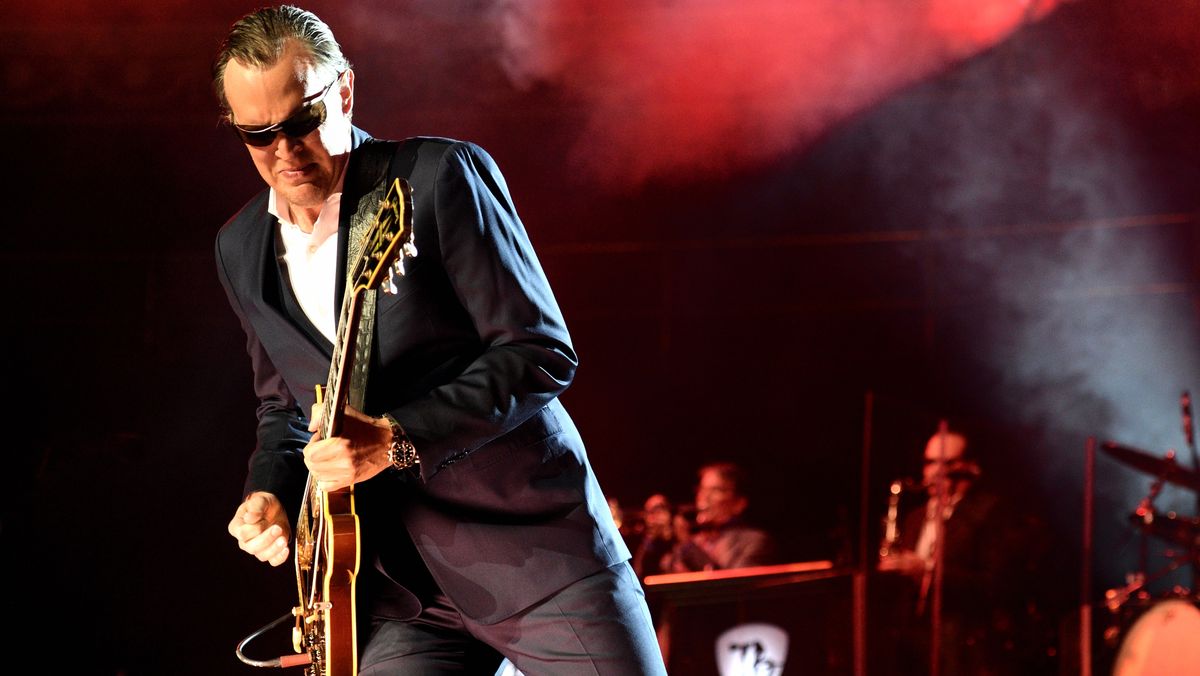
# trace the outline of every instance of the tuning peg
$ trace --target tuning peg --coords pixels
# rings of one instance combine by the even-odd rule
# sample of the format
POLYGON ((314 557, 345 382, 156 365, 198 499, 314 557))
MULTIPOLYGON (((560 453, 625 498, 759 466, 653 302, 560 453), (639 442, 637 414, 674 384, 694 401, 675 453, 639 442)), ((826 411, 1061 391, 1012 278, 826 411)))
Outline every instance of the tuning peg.
POLYGON ((397 258, 392 267, 392 274, 400 276, 404 276, 405 272, 405 268, 404 263, 402 258, 397 258))
POLYGON ((390 295, 394 295, 398 293, 398 289, 395 283, 393 274, 390 271, 383 288, 384 292, 390 295))
POLYGON ((418 253, 417 249, 414 243, 410 241, 408 241, 403 244, 402 248, 405 255, 411 257, 416 257, 418 253))

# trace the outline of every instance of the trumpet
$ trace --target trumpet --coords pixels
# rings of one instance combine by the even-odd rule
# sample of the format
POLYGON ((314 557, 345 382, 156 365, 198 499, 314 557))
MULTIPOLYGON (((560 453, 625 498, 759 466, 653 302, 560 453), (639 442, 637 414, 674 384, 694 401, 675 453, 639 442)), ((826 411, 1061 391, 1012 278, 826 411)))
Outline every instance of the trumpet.
POLYGON ((686 519, 691 527, 695 529, 698 510, 695 504, 687 503, 673 505, 668 501, 664 500, 657 505, 652 506, 650 510, 625 508, 614 498, 608 498, 608 504, 615 523, 620 531, 627 534, 644 532, 650 525, 651 521, 661 521, 665 518, 665 523, 669 525, 673 518, 680 517, 686 519))

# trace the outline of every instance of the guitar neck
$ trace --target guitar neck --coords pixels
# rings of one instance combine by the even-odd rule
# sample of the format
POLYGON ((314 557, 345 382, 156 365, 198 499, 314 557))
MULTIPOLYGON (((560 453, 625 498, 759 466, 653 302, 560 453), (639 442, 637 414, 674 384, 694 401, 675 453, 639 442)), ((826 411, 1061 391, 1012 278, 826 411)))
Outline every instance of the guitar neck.
POLYGON ((357 358, 357 341, 359 320, 362 310, 362 294, 356 290, 349 290, 344 300, 339 323, 339 329, 328 376, 323 406, 322 438, 329 438, 339 435, 342 416, 349 399, 351 378, 357 358))

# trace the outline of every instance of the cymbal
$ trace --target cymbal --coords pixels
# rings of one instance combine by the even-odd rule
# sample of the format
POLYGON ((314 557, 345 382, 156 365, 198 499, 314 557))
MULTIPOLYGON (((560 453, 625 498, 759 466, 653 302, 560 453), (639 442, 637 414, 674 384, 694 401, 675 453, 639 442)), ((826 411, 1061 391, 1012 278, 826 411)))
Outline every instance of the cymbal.
POLYGON ((1200 473, 1179 466, 1172 456, 1158 457, 1142 450, 1117 444, 1111 441, 1107 441, 1101 445, 1102 450, 1121 462, 1134 468, 1174 484, 1200 491, 1200 473))

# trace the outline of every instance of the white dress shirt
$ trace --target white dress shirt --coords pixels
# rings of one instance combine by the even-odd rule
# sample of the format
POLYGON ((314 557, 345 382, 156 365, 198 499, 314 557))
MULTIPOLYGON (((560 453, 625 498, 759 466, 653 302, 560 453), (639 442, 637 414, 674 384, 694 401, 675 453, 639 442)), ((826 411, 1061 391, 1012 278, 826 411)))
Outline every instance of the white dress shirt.
POLYGON ((334 306, 334 278, 336 274, 341 190, 328 196, 310 234, 306 233, 290 219, 291 214, 290 205, 271 188, 267 210, 279 220, 276 240, 281 264, 299 305, 313 325, 332 343, 336 343, 337 310, 334 306))

